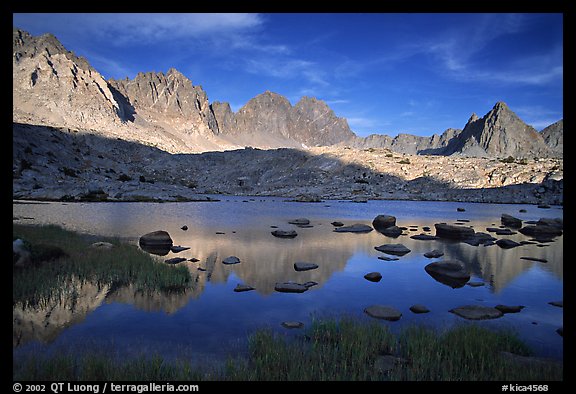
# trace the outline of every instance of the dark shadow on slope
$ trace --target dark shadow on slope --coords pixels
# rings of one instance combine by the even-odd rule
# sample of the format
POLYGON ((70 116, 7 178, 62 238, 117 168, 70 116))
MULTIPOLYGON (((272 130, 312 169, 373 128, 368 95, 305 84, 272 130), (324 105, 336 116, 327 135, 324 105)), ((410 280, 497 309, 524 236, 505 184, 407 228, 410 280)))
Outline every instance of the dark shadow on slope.
POLYGON ((134 122, 135 120, 134 114, 136 113, 135 108, 131 104, 127 98, 109 83, 108 82, 108 87, 119 106, 118 114, 123 122, 134 122))
MULTIPOLYGON (((125 182, 138 182, 141 189, 150 188, 157 182, 182 188, 181 193, 202 194, 272 195, 290 197, 302 194, 315 194, 325 198, 350 198, 358 197, 386 199, 484 202, 540 203, 544 197, 547 204, 562 204, 563 182, 550 180, 542 184, 522 184, 493 188, 461 189, 427 176, 408 180, 383 172, 376 172, 358 163, 342 163, 339 158, 326 154, 314 155, 305 151, 288 148, 265 150, 250 148, 221 152, 208 152, 197 154, 171 154, 154 147, 120 139, 113 139, 63 128, 13 123, 13 185, 35 189, 37 194, 48 185, 78 185, 79 192, 87 193, 80 185, 90 183, 93 190, 100 188, 116 189, 125 182), (533 193, 539 187, 546 191, 545 197, 533 193)), ((19 190, 19 196, 26 199, 26 194, 19 190)))

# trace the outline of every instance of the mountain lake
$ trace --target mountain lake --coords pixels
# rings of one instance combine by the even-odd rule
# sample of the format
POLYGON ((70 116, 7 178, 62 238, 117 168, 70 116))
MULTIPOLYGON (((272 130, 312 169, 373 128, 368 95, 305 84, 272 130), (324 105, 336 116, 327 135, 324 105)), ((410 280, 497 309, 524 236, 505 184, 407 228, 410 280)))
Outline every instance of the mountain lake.
MULTIPOLYGON (((409 237, 422 233, 435 235, 434 224, 442 222, 473 227, 476 232, 487 232, 487 227, 501 227, 501 215, 505 213, 526 221, 563 217, 563 207, 539 208, 535 205, 373 200, 363 203, 329 200, 318 203, 300 203, 277 197, 245 197, 216 195, 218 202, 140 203, 75 203, 71 202, 15 203, 12 208, 15 224, 55 224, 76 232, 117 238, 136 245, 141 235, 158 230, 167 230, 175 244, 191 248, 180 252, 155 257, 160 265, 173 256, 199 260, 181 262, 190 270, 194 284, 187 292, 142 294, 127 286, 101 293, 89 284, 79 287, 77 307, 72 309, 51 305, 52 310, 13 308, 13 355, 15 359, 31 352, 88 351, 92 348, 107 349, 123 356, 158 353, 164 356, 214 362, 246 353, 249 334, 260 328, 268 328, 286 336, 302 335, 302 329, 284 328, 282 322, 302 322, 305 328, 316 317, 352 316, 362 320, 370 320, 364 309, 374 304, 391 305, 403 314, 399 321, 378 320, 395 332, 408 325, 421 324, 442 329, 458 324, 478 324, 483 326, 513 328, 538 356, 563 359, 563 337, 556 332, 563 324, 563 308, 548 303, 563 300, 563 236, 554 237, 553 242, 535 242, 508 249, 496 245, 480 246, 445 239, 419 240, 409 237), (453 288, 434 279, 424 268, 428 263, 453 259, 463 261, 471 274, 470 282, 479 285, 453 288), (379 214, 395 215, 397 226, 407 227, 396 239, 374 231, 367 233, 339 233, 331 223, 338 220, 345 225, 360 223, 370 225, 379 214), (519 313, 506 313, 501 318, 471 322, 448 311, 464 305, 495 306, 499 304, 525 306, 519 313), (289 281, 300 283, 317 282, 302 293, 276 292, 275 284, 289 281), (379 245, 402 243, 411 251, 403 256, 386 254, 375 249, 379 245), (270 233, 276 229, 297 231, 295 238, 277 238, 270 233), (315 263, 317 268, 304 271, 295 271, 295 262, 315 263), (431 312, 417 314, 408 309, 415 304, 424 304, 431 312), (441 258, 427 258, 423 254, 435 249, 445 253, 441 258), (363 277, 370 272, 381 273, 381 281, 371 281, 363 277), (287 223, 298 218, 308 218, 308 227, 287 223), (221 262, 229 256, 237 256, 241 263, 228 265, 221 262), (238 284, 254 287, 252 291, 234 292, 238 284), (538 258, 546 261, 526 260, 521 257, 538 258)), ((519 233, 494 236, 521 242, 532 238, 519 233)))

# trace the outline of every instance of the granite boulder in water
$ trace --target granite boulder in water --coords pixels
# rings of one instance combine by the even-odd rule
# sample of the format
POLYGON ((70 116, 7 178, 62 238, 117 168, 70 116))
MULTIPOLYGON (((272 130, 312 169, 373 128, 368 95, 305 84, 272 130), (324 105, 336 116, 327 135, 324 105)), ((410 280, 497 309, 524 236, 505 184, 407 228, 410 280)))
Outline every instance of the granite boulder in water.
POLYGON ((158 255, 163 256, 170 252, 173 244, 173 242, 170 236, 167 231, 161 230, 148 233, 140 237, 139 242, 139 246, 144 250, 149 253, 158 255))
POLYGON ((453 288, 458 288, 463 286, 470 280, 470 275, 464 264, 458 260, 443 260, 445 261, 434 262, 425 266, 425 271, 437 281, 453 288))

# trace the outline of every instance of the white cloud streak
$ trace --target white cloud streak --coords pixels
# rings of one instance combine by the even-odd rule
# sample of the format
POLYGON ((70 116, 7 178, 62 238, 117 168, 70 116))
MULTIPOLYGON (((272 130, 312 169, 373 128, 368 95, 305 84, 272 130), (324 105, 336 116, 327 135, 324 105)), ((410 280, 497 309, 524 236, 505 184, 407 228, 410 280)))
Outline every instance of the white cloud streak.
POLYGON ((458 26, 457 30, 449 29, 443 33, 421 43, 420 48, 423 53, 427 53, 438 59, 443 71, 448 76, 463 81, 492 81, 500 83, 530 85, 541 85, 562 79, 563 75, 562 56, 562 47, 552 47, 548 53, 537 55, 528 55, 508 64, 501 64, 495 61, 495 67, 491 68, 482 67, 477 64, 478 60, 485 57, 484 53, 494 41, 505 35, 512 35, 520 32, 527 27, 528 23, 524 15, 512 14, 488 14, 479 16, 478 23, 467 26, 458 26))
POLYGON ((93 32, 110 38, 117 46, 132 43, 154 43, 171 40, 204 38, 211 35, 220 36, 253 28, 259 26, 262 22, 257 14, 154 14, 141 13, 135 14, 79 14, 77 23, 87 23, 93 32))

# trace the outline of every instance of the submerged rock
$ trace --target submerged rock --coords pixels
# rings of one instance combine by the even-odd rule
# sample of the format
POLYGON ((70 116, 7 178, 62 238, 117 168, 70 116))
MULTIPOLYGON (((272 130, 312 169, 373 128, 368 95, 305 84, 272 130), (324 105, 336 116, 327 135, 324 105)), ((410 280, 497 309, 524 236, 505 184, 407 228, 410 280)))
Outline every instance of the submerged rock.
POLYGON ((174 253, 178 253, 183 251, 191 249, 189 248, 191 247, 174 246, 171 247, 171 252, 174 253))
POLYGON ((297 321, 285 321, 280 324, 285 328, 290 329, 298 329, 303 327, 304 325, 304 323, 297 321))
POLYGON ((520 244, 519 243, 509 239, 500 239, 496 241, 496 244, 502 248, 507 249, 508 249, 520 246, 520 244))
POLYGON ((373 305, 364 309, 364 312, 371 317, 391 321, 396 321, 400 319, 403 314, 395 308, 391 306, 381 305, 373 305))
POLYGON ((170 264, 177 264, 183 262, 187 260, 186 258, 174 257, 176 258, 173 258, 165 260, 165 263, 170 264))
POLYGON ((422 240, 436 240, 440 238, 438 236, 434 236, 427 234, 420 234, 416 235, 410 236, 411 239, 422 240))
POLYGON ((283 238, 293 238, 297 236, 298 235, 296 231, 292 230, 274 230, 276 231, 272 231, 271 234, 276 237, 283 238))
POLYGON ((412 251, 402 244, 385 244, 375 247, 376 250, 389 254, 400 256, 402 256, 412 251))
POLYGON ((238 292, 244 292, 254 290, 254 288, 250 286, 242 284, 237 284, 233 291, 238 292))
POLYGON ((509 227, 518 228, 522 227, 522 220, 507 214, 502 214, 501 217, 501 221, 502 225, 509 227))
POLYGON ((390 237, 395 238, 401 235, 402 233, 402 229, 395 225, 381 230, 377 230, 380 232, 384 235, 390 237))
POLYGON ((474 229, 467 227, 460 226, 443 223, 438 223, 434 225, 436 230, 436 236, 443 238, 458 239, 462 239, 471 238, 475 233, 474 229))
POLYGON ((411 306, 409 308, 412 312, 417 314, 426 313, 430 312, 430 311, 426 306, 419 304, 415 304, 411 306))
POLYGON ((155 246, 168 246, 170 247, 174 244, 170 236, 167 231, 161 230, 152 232, 148 233, 140 237, 139 242, 140 245, 155 246))
POLYGON ((559 307, 563 307, 563 301, 552 301, 550 302, 547 303, 553 306, 559 307))
POLYGON ((140 237, 139 242, 139 246, 145 251, 152 254, 163 256, 169 253, 173 244, 173 242, 170 236, 166 231, 162 230, 158 230, 144 235, 140 237))
POLYGON ((543 263, 547 263, 548 261, 547 259, 541 258, 531 257, 523 256, 519 258, 525 260, 540 262, 543 263))
POLYGON ((563 227, 563 219, 561 218, 541 218, 534 224, 539 225, 546 225, 558 228, 558 229, 562 229, 563 227))
POLYGON ((481 232, 477 232, 468 238, 461 239, 461 242, 466 243, 472 246, 478 246, 482 244, 486 246, 493 244, 493 242, 497 240, 489 234, 481 232))
POLYGON ((334 229, 334 232, 344 232, 361 233, 365 233, 370 232, 374 229, 371 226, 357 223, 349 226, 345 226, 334 229))
POLYGON ((469 320, 480 320, 493 319, 498 318, 503 316, 503 312, 495 308, 491 307, 482 306, 474 305, 464 305, 466 306, 457 307, 448 311, 469 320))
POLYGON ((519 229, 518 231, 523 234, 528 236, 532 236, 538 238, 546 238, 563 235, 562 229, 554 226, 539 224, 534 225, 528 225, 519 229))
POLYGON ((381 232, 386 229, 388 228, 396 225, 396 217, 389 215, 379 215, 373 220, 372 225, 377 231, 381 232))
POLYGON ((386 261, 396 261, 400 259, 396 257, 381 256, 378 256, 378 259, 386 261))
POLYGON ((224 264, 229 265, 236 264, 240 263, 240 259, 238 257, 234 256, 230 256, 226 258, 221 262, 224 264))
POLYGON ((340 227, 344 226, 344 223, 343 223, 339 221, 335 221, 330 223, 332 224, 332 225, 336 227, 340 227))
POLYGON ((364 278, 372 282, 378 282, 382 279, 382 275, 378 272, 371 272, 364 275, 364 278))
POLYGON ((521 311, 521 310, 526 307, 521 305, 513 306, 499 304, 494 307, 503 313, 517 313, 521 311))
POLYGON ((275 290, 279 292, 296 293, 301 293, 307 291, 309 287, 308 287, 303 284, 301 284, 293 282, 281 282, 283 283, 278 282, 275 286, 275 290))
POLYGON ((315 269, 319 268, 318 267, 318 265, 314 263, 302 262, 297 262, 295 263, 294 264, 294 269, 297 271, 305 271, 315 269))
POLYGON ((518 233, 507 228, 504 229, 495 229, 495 231, 492 231, 497 235, 514 235, 518 233))
POLYGON ((444 253, 438 250, 435 249, 429 252, 424 253, 424 256, 428 258, 436 258, 440 257, 444 255, 444 253))
POLYGON ((289 224, 300 225, 308 225, 310 224, 310 220, 305 218, 297 218, 299 219, 295 219, 288 221, 289 224))
POLYGON ((453 288, 463 287, 470 278, 470 275, 464 264, 458 260, 444 260, 446 261, 433 262, 425 266, 425 271, 437 281, 453 288))

